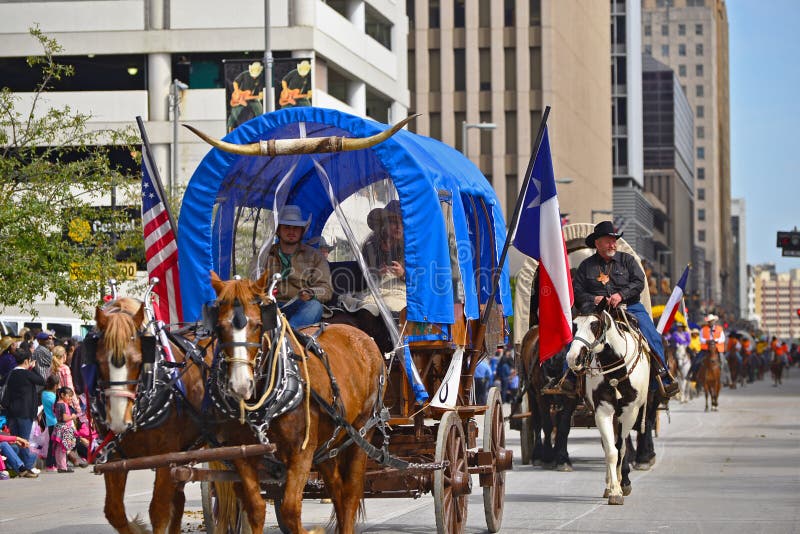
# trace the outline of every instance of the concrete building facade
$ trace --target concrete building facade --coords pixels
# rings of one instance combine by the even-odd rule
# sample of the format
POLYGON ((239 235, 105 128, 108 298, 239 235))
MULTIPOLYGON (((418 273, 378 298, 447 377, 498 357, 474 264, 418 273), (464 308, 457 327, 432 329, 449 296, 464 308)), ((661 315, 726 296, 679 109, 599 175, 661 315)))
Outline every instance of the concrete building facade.
POLYGON ((481 169, 496 191, 508 219, 514 208, 545 106, 552 106, 548 127, 556 179, 572 182, 559 184, 560 207, 572 222, 591 221, 592 210, 610 212, 612 204, 610 107, 611 91, 608 68, 610 54, 609 3, 577 0, 507 0, 503 2, 470 2, 463 0, 407 0, 410 31, 409 62, 410 111, 422 114, 410 128, 461 149, 481 169), (470 125, 492 123, 496 128, 481 130, 470 125), (467 132, 466 140, 462 139, 462 130, 467 132))
POLYGON ((731 210, 730 167, 730 142, 728 48, 728 21, 725 0, 642 0, 642 36, 645 52, 673 68, 677 74, 695 114, 695 228, 697 245, 704 250, 705 264, 697 267, 704 271, 711 291, 705 305, 710 308, 737 312, 734 297, 737 291, 733 283, 733 256, 730 223, 731 210))
MULTIPOLYGON (((265 44, 265 4, 270 6, 269 39, 275 58, 311 57, 314 105, 337 109, 387 122, 406 117, 409 102, 407 56, 408 29, 404 3, 381 0, 240 0, 234 4, 209 0, 68 0, 0 2, 0 66, 4 84, 20 79, 11 73, 22 74, 25 56, 42 54, 41 46, 28 34, 34 24, 64 47, 65 63, 75 64, 78 74, 67 90, 49 92, 48 102, 92 115, 91 128, 118 128, 133 125, 135 116, 143 116, 163 181, 179 185, 188 179, 209 147, 181 128, 178 146, 172 147, 172 110, 179 109, 180 119, 218 137, 226 133, 225 88, 221 73, 224 58, 263 60, 265 44), (170 93, 176 77, 190 86, 179 94, 179 101, 171 106, 170 93), (178 176, 171 177, 170 149, 176 148, 178 176)), ((14 90, 24 98, 32 90, 20 83, 14 90)))
POLYGON ((748 276, 746 250, 746 204, 744 198, 733 198, 731 202, 731 221, 730 225, 732 237, 732 248, 733 258, 731 282, 734 288, 734 301, 737 318, 748 319, 748 276))
POLYGON ((776 273, 774 264, 755 266, 755 308, 756 314, 760 320, 760 326, 768 335, 793 340, 800 337, 800 318, 797 314, 797 310, 800 309, 800 269, 795 269, 785 273, 776 273))
MULTIPOLYGON (((644 151, 644 190, 655 197, 664 207, 656 212, 660 216, 654 220, 653 232, 663 236, 667 248, 656 250, 657 261, 654 268, 671 279, 669 285, 673 285, 687 264, 698 265, 698 259, 694 255, 693 231, 694 223, 694 124, 692 110, 673 70, 646 54, 643 59, 642 89, 643 95, 644 151)), ((694 271, 686 290, 689 312, 699 312, 699 299, 692 298, 700 291, 702 279, 694 271)))

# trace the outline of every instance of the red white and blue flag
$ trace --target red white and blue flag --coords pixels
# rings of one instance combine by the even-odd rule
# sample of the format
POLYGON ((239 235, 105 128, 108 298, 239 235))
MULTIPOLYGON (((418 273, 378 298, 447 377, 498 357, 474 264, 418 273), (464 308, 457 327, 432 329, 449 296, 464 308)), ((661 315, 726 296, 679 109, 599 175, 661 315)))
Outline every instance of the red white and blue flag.
POLYGON ((534 162, 524 197, 519 219, 515 229, 513 244, 521 252, 539 261, 539 346, 540 362, 545 361, 561 351, 572 339, 572 315, 573 293, 565 243, 563 237, 561 219, 547 131, 546 127, 534 162))
POLYGON ((167 206, 162 197, 162 189, 157 181, 158 176, 152 165, 146 144, 143 148, 142 167, 142 220, 148 278, 157 277, 160 281, 152 291, 158 296, 154 306, 157 319, 167 323, 177 323, 182 321, 182 309, 178 263, 177 241, 167 206))
POLYGON ((675 287, 663 311, 656 329, 661 334, 668 332, 673 322, 677 311, 682 308, 682 301, 691 265, 687 265, 678 283, 675 287))

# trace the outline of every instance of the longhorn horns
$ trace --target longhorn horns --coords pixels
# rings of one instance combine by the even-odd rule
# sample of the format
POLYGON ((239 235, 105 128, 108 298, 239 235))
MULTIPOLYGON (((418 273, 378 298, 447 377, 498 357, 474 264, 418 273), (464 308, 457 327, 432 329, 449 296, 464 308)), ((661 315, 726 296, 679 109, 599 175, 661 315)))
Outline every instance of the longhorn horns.
POLYGON ((411 115, 390 128, 378 134, 363 138, 350 138, 335 136, 293 139, 276 139, 266 140, 244 145, 229 143, 209 136, 195 128, 186 124, 182 125, 209 144, 224 151, 240 155, 259 156, 267 156, 290 155, 350 151, 369 148, 388 139, 418 115, 411 115))

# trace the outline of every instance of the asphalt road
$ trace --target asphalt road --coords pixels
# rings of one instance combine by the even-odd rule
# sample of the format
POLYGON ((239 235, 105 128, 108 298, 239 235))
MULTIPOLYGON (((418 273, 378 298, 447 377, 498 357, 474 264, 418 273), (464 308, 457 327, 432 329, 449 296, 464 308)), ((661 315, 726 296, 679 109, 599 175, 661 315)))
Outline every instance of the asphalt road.
MULTIPOLYGON (((702 397, 684 405, 673 406, 670 421, 662 414, 660 437, 656 438, 657 462, 650 472, 632 472, 633 491, 622 506, 607 506, 601 496, 605 485, 601 446, 595 429, 574 429, 569 446, 575 469, 573 473, 559 473, 516 464, 508 476, 502 532, 685 533, 800 533, 800 370, 794 368, 780 388, 764 380, 735 391, 723 390, 718 413, 704 413, 702 397)), ((49 532, 61 534, 91 534, 111 531, 102 514, 104 488, 101 478, 86 470, 70 474, 44 474, 35 480, 19 479, 0 482, 0 532, 49 532)), ((436 530, 431 496, 416 499, 367 500, 367 518, 360 531, 365 533, 428 533, 436 530)), ((152 478, 150 472, 137 472, 130 476, 125 502, 130 515, 139 514, 146 519, 152 478)), ((187 511, 184 517, 184 532, 203 531, 198 484, 187 485, 187 511)), ((476 479, 470 500, 467 532, 486 532, 481 494, 476 479)), ((303 512, 307 527, 326 523, 331 505, 306 500, 303 512)), ((508 431, 508 443, 519 458, 519 433, 508 431)), ((273 515, 268 510, 267 533, 278 532, 273 515)))

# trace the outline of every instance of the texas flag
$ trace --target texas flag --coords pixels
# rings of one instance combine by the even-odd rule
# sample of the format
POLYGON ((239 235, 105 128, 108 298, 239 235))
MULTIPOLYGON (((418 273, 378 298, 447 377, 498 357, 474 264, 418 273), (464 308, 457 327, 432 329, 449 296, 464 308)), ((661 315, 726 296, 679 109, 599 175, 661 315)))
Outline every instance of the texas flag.
POLYGON ((682 306, 682 299, 684 294, 690 268, 690 265, 687 265, 678 283, 675 287, 663 311, 656 329, 661 334, 670 329, 677 311, 682 306))
POLYGON ((539 261, 538 289, 539 293, 539 346, 540 362, 545 361, 559 352, 572 340, 572 322, 571 309, 573 302, 572 285, 562 227, 547 130, 546 128, 533 165, 521 208, 519 219, 515 229, 513 244, 521 252, 539 261))

